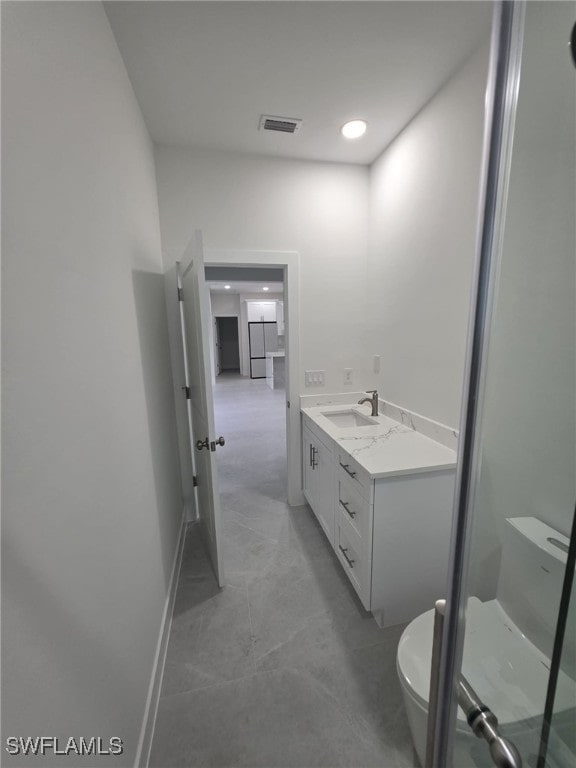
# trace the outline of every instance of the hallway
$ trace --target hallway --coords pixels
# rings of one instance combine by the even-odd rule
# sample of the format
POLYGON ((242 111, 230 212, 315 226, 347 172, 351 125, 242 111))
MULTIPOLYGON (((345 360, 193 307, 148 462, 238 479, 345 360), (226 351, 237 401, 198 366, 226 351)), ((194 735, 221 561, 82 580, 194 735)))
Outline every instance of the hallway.
POLYGON ((226 589, 219 591, 192 526, 186 540, 151 757, 150 766, 235 766, 345 768, 414 766, 414 757, 395 667, 395 649, 403 627, 381 630, 362 608, 308 507, 289 508, 286 503, 285 392, 270 390, 264 381, 222 374, 215 388, 217 433, 226 437, 226 445, 218 454, 222 508, 226 589))

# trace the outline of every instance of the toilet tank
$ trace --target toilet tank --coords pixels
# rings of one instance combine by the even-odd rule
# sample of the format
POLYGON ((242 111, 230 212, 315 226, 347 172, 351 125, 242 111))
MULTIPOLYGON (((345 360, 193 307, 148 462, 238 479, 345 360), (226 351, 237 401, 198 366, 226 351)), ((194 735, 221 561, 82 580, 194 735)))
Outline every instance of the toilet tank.
POLYGON ((567 549, 569 539, 537 518, 531 517, 507 518, 504 530, 501 566, 497 589, 497 598, 501 606, 516 625, 547 657, 551 657, 562 590, 567 554, 562 545, 567 549))

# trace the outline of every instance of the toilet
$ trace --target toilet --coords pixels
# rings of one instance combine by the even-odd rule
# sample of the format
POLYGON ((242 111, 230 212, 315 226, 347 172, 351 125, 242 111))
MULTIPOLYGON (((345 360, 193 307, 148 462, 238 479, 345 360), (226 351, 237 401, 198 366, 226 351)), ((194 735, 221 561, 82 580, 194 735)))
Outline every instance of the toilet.
MULTIPOLYGON (((497 716, 502 734, 514 739, 519 750, 533 753, 539 737, 538 719, 542 718, 549 675, 549 669, 566 560, 567 538, 535 517, 507 518, 504 528, 501 565, 495 599, 484 602, 475 597, 470 598, 467 605, 463 671, 480 698, 497 716)), ((397 669, 415 750, 423 766, 425 761, 427 724, 434 613, 433 609, 413 620, 402 633, 397 652, 397 669)), ((487 748, 470 731, 462 711, 459 707, 455 745, 455 765, 492 765, 487 748)), ((555 712, 563 712, 574 708, 574 658, 565 653, 556 691, 555 712)), ((573 637, 566 637, 565 648, 573 653, 573 637)))

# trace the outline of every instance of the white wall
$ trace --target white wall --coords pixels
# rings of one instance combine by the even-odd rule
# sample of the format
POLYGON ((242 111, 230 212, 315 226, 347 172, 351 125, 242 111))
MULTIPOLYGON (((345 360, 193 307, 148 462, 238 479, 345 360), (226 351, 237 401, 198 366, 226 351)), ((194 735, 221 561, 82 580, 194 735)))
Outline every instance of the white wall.
POLYGON ((369 384, 377 388, 386 399, 453 427, 458 428, 471 280, 475 251, 476 224, 483 125, 483 111, 488 49, 487 45, 476 53, 422 110, 372 166, 370 180, 370 222, 368 284, 370 354, 381 354, 381 373, 370 377, 369 384))
POLYGON ((574 226, 576 163, 576 94, 573 69, 566 46, 558 45, 574 22, 575 3, 528 3, 522 64, 501 266, 487 371, 482 467, 475 535, 478 546, 474 565, 478 591, 494 588, 500 554, 503 519, 514 516, 535 516, 565 535, 570 535, 576 497, 576 420, 575 416, 576 368, 576 242, 574 226))
MULTIPOLYGON (((102 6, 96 3, 17 3, 3 3, 3 147, 3 472, 2 548, 3 566, 3 736, 118 736, 125 741, 123 757, 82 758, 82 765, 132 765, 134 760, 181 518, 181 506, 162 276, 153 150, 102 6)), ((79 765, 77 756, 40 759, 43 765, 79 765)), ((35 765, 40 758, 12 759, 19 765, 35 765)), ((12 764, 3 746, 3 765, 12 764)))
POLYGON ((240 316, 240 298, 239 294, 227 294, 216 292, 211 292, 211 301, 212 315, 213 317, 222 316, 240 316))
POLYGON ((179 259, 196 226, 202 228, 206 247, 263 250, 297 250, 300 255, 300 307, 301 341, 300 380, 304 392, 304 369, 326 370, 325 391, 342 391, 343 387, 343 369, 350 366, 357 373, 352 392, 366 379, 368 362, 365 340, 366 265, 368 198, 368 168, 357 166, 295 161, 211 151, 161 147, 155 147, 163 250, 169 260, 179 259))

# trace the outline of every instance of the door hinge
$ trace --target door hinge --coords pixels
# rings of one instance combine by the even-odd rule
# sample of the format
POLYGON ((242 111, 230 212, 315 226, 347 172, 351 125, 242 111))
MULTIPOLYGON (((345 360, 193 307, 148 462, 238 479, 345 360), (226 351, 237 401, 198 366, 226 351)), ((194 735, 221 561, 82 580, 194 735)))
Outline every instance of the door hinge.
POLYGON ((180 287, 179 286, 177 290, 178 292, 178 301, 182 302, 184 300, 183 297, 183 289, 180 287))
POLYGON ((191 391, 189 386, 183 386, 182 388, 185 394, 186 399, 189 400, 191 399, 191 391))
POLYGON ((198 480, 197 476, 194 475, 193 478, 193 487, 198 487, 198 480))

